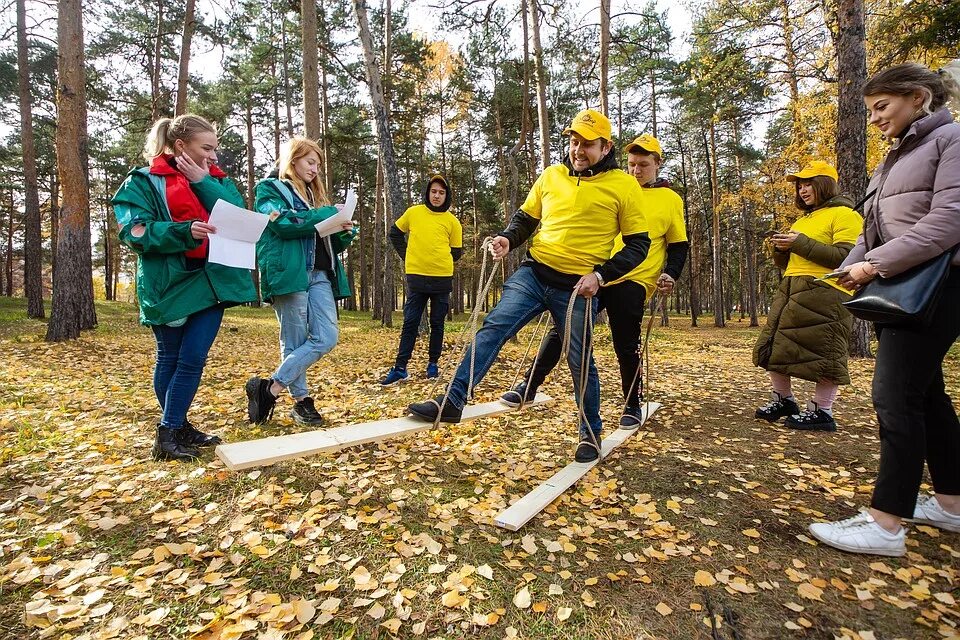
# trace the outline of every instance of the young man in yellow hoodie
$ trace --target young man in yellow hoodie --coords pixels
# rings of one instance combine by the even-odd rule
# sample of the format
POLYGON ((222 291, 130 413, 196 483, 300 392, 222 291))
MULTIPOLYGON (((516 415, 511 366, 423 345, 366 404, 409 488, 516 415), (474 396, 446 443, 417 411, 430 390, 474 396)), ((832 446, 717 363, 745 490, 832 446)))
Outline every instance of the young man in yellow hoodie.
POLYGON ((394 224, 389 233, 390 241, 404 262, 408 293, 404 308, 404 320, 395 364, 381 381, 381 386, 391 386, 408 379, 407 364, 412 356, 420 321, 429 300, 430 308, 429 360, 426 370, 426 378, 436 378, 439 374, 438 362, 443 348, 444 323, 449 306, 449 297, 452 287, 454 264, 462 255, 462 225, 450 210, 452 199, 452 192, 446 179, 439 174, 431 177, 424 191, 422 204, 410 206, 394 224))
MULTIPOLYGON (((501 300, 487 316, 477 335, 472 379, 477 385, 492 365, 504 343, 543 311, 550 311, 556 325, 563 330, 568 302, 574 301, 568 361, 579 403, 581 364, 588 367, 582 410, 585 420, 579 421, 580 441, 574 458, 581 463, 595 460, 602 426, 599 411, 599 382, 593 358, 583 358, 591 336, 584 345, 582 329, 587 313, 596 314, 596 293, 604 282, 618 280, 636 268, 645 258, 649 245, 642 193, 636 180, 618 168, 608 118, 589 108, 578 113, 564 134, 569 136, 569 151, 564 163, 550 166, 539 176, 522 206, 513 216, 507 228, 494 237, 491 250, 498 260, 527 241, 540 226, 520 267, 505 284, 501 300), (615 239, 621 234, 624 245, 618 252, 613 251, 615 239)), ((442 396, 409 406, 410 413, 423 419, 458 423, 470 392, 471 355, 468 351, 458 368, 445 403, 442 396)))
MULTIPOLYGON (((640 367, 640 339, 645 303, 656 292, 670 294, 683 268, 688 251, 682 199, 671 189, 668 181, 658 178, 663 155, 659 141, 651 135, 640 135, 624 148, 627 154, 627 171, 637 180, 644 194, 644 209, 650 240, 650 247, 645 260, 628 274, 602 287, 599 294, 599 307, 607 309, 614 348, 618 361, 625 409, 620 421, 620 428, 634 429, 641 424, 642 381, 640 367)), ((533 398, 546 377, 559 361, 561 352, 561 339, 554 327, 543 342, 535 366, 528 370, 522 382, 514 389, 503 394, 500 400, 511 406, 518 406, 524 398, 528 401, 533 398)), ((619 237, 613 251, 618 250, 624 245, 619 237)))

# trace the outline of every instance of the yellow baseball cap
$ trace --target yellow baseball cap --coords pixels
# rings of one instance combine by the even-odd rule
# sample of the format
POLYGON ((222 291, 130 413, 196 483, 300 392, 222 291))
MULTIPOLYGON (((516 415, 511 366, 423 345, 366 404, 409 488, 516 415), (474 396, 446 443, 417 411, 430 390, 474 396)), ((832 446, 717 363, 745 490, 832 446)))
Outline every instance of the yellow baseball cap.
POLYGON ((655 153, 662 158, 663 156, 662 148, 658 140, 651 135, 645 134, 636 138, 624 148, 625 153, 630 153, 638 149, 651 153, 655 153))
POLYGON ((586 140, 594 140, 600 138, 607 140, 612 140, 612 127, 609 119, 597 110, 591 109, 586 109, 579 112, 574 118, 570 126, 563 131, 563 136, 575 132, 586 140))
POLYGON ((802 179, 809 179, 818 176, 824 176, 833 178, 834 180, 838 180, 838 172, 832 165, 826 162, 818 160, 812 160, 805 165, 800 171, 790 174, 786 176, 787 181, 792 182, 802 179))

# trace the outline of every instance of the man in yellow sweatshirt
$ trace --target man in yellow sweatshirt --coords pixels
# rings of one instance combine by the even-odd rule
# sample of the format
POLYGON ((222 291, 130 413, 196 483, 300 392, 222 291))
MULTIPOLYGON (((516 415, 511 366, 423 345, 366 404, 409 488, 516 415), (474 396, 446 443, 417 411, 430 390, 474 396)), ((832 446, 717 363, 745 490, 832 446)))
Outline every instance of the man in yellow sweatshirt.
POLYGON ((381 386, 391 386, 408 379, 407 364, 412 355, 421 318, 429 300, 430 308, 429 360, 426 370, 426 378, 436 378, 439 374, 438 362, 442 351, 445 319, 448 310, 455 263, 462 255, 462 225, 450 210, 452 199, 452 192, 446 179, 439 174, 431 177, 423 194, 423 203, 409 207, 388 232, 391 243, 404 261, 407 285, 407 298, 404 305, 404 320, 395 364, 381 381, 381 386))
MULTIPOLYGON (((599 308, 607 308, 614 349, 618 360, 625 409, 620 421, 620 428, 633 429, 641 424, 642 381, 640 367, 640 339, 645 303, 655 292, 670 293, 683 268, 688 251, 682 199, 671 189, 668 181, 657 177, 664 156, 659 141, 651 135, 641 135, 626 146, 628 173, 635 177, 644 194, 644 209, 650 240, 650 248, 644 261, 628 274, 602 287, 599 294, 599 308)), ((517 387, 501 396, 501 400, 510 406, 516 406, 535 397, 538 388, 559 361, 562 347, 561 339, 554 327, 542 343, 538 357, 517 387)), ((622 238, 617 237, 614 253, 623 246, 622 238)))
POLYGON ((568 156, 563 163, 550 166, 538 177, 524 203, 513 216, 508 226, 493 239, 492 252, 497 259, 526 242, 540 226, 521 265, 505 284, 501 299, 488 315, 477 334, 475 359, 468 351, 457 370, 445 403, 442 396, 409 406, 410 413, 423 419, 458 423, 470 392, 471 360, 475 362, 471 377, 477 385, 492 365, 504 343, 541 312, 549 310, 557 327, 563 330, 568 302, 574 301, 568 364, 573 378, 575 393, 579 403, 581 366, 588 366, 579 431, 580 441, 574 458, 581 463, 595 460, 600 453, 594 443, 599 441, 602 425, 599 412, 600 388, 593 357, 584 358, 590 339, 582 340, 582 329, 588 313, 596 314, 596 294, 603 282, 615 282, 632 271, 643 261, 649 247, 642 192, 636 180, 618 168, 609 119, 599 112, 589 109, 579 112, 564 133, 569 136, 568 156), (617 236, 622 235, 623 249, 613 252, 617 236))

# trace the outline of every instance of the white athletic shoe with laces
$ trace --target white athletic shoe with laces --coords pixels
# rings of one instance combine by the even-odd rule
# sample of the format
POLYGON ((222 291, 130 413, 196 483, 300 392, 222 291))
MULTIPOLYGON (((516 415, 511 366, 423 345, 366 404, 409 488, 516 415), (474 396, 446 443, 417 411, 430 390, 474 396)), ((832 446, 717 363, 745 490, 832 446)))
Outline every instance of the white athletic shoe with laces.
POLYGON ((946 512, 941 506, 935 496, 927 495, 918 498, 915 508, 914 514, 911 519, 913 522, 931 525, 940 529, 952 532, 960 532, 960 515, 956 515, 946 512))
POLYGON ((903 556, 905 552, 905 531, 903 527, 896 533, 891 533, 878 524, 867 511, 863 510, 855 516, 838 522, 816 523, 809 525, 810 533, 823 543, 841 550, 850 552, 888 556, 903 556))

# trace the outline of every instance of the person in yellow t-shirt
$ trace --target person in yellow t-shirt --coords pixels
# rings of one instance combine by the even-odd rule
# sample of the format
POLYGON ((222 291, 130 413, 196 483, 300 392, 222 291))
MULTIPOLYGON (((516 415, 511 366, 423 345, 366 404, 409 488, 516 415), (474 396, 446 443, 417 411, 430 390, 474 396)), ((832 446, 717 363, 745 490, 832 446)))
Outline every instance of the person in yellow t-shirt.
POLYGON ((597 111, 589 109, 579 112, 563 134, 569 136, 567 159, 544 170, 506 229, 493 238, 491 250, 497 260, 531 239, 526 259, 504 285, 502 298, 486 317, 476 337, 474 358, 468 351, 460 365, 446 395, 408 406, 412 415, 428 421, 458 422, 471 391, 469 383, 478 384, 492 365, 504 343, 530 321, 548 310, 562 332, 569 303, 573 302, 568 363, 573 379, 575 395, 579 403, 581 368, 587 366, 576 462, 596 461, 601 428, 599 380, 593 358, 585 358, 591 336, 583 340, 582 329, 589 316, 596 313, 596 294, 603 282, 614 282, 635 269, 644 259, 650 244, 644 212, 644 197, 636 180, 618 168, 609 119, 597 111), (614 241, 622 233, 624 247, 613 253, 614 241))
POLYGON ((429 360, 426 370, 426 378, 436 378, 439 374, 438 362, 442 352, 444 331, 444 322, 448 309, 455 263, 462 255, 462 225, 451 211, 452 191, 444 176, 433 175, 424 190, 423 203, 408 208, 392 227, 389 236, 392 244, 404 262, 408 292, 404 307, 404 320, 395 364, 381 381, 381 385, 390 386, 408 379, 407 365, 414 350, 420 319, 430 302, 429 360))
MULTIPOLYGON (((641 424, 642 381, 639 356, 641 328, 646 300, 658 291, 669 295, 684 266, 689 246, 686 233, 682 199, 671 189, 668 181, 657 178, 664 156, 659 140, 650 135, 641 135, 626 146, 627 170, 638 182, 644 195, 644 212, 647 222, 650 245, 646 258, 637 268, 620 278, 602 287, 599 294, 599 308, 607 310, 614 349, 618 360, 625 409, 620 421, 620 428, 633 429, 641 424)), ((539 354, 519 385, 501 396, 501 400, 511 407, 533 398, 549 373, 560 360, 562 341, 554 326, 541 345, 539 354)), ((623 247, 622 239, 618 235, 613 248, 614 254, 623 247)))
POLYGON ((840 304, 852 294, 833 279, 820 279, 840 266, 855 244, 863 226, 863 219, 852 207, 852 201, 839 193, 836 168, 823 161, 811 161, 801 171, 787 175, 787 180, 795 184, 796 193, 795 204, 804 213, 787 232, 774 234, 771 238, 774 261, 785 273, 753 352, 753 363, 769 371, 773 389, 770 403, 756 410, 755 417, 772 422, 784 417, 786 427, 803 430, 835 431, 837 427, 831 411, 840 385, 850 383, 847 367, 848 344, 853 320, 851 314, 840 304), (816 382, 814 397, 802 412, 793 395, 791 384, 792 376, 816 382))

